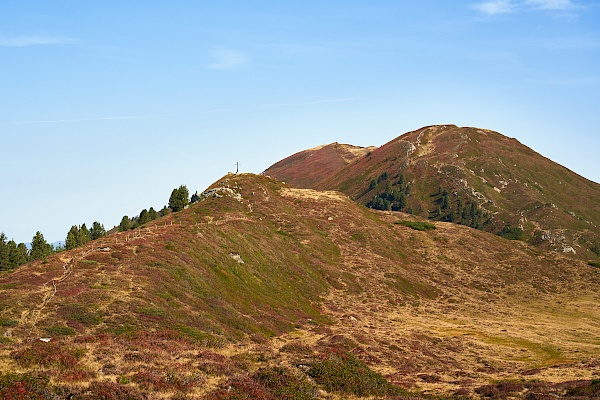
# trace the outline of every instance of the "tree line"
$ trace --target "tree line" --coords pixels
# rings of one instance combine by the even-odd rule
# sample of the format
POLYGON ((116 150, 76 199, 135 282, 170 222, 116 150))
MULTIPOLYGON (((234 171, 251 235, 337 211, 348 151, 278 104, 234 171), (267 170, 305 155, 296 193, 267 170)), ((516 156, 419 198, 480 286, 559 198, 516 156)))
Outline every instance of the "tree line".
POLYGON ((52 254, 55 250, 51 244, 47 243, 42 233, 38 231, 32 239, 31 246, 29 250, 26 244, 22 243, 17 244, 14 240, 8 240, 6 235, 2 232, 0 235, 0 271, 10 270, 28 262, 32 261, 45 259, 48 255, 52 254))
MULTIPOLYGON (((66 250, 71 250, 85 245, 90 242, 105 236, 107 232, 102 224, 96 220, 88 230, 85 223, 81 225, 73 225, 67 233, 64 247, 60 246, 56 248, 47 242, 40 231, 35 233, 29 249, 25 243, 17 243, 13 240, 9 240, 3 232, 0 233, 0 271, 10 270, 31 261, 43 260, 51 254, 66 250)), ((189 190, 184 184, 172 191, 168 205, 157 212, 153 207, 141 211, 138 216, 131 218, 124 215, 117 229, 121 232, 140 227, 147 223, 165 215, 185 209, 190 204, 199 200, 199 196, 195 192, 190 201, 189 190)))

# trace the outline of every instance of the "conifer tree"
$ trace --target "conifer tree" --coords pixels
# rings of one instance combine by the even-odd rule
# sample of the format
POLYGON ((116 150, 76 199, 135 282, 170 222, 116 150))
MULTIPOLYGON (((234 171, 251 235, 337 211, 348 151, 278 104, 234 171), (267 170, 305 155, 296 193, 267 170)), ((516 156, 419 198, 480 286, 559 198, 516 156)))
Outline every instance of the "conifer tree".
POLYGON ((28 262, 29 256, 28 250, 26 245, 23 243, 19 243, 16 247, 16 248, 13 254, 12 251, 10 257, 12 262, 17 266, 22 265, 28 262))
POLYGON ((90 232, 86 226, 85 222, 84 224, 82 224, 79 231, 80 235, 79 239, 80 245, 84 245, 88 243, 91 239, 91 237, 90 232))
POLYGON ((167 215, 172 211, 166 206, 165 206, 160 210, 159 215, 162 217, 167 215))
POLYGON ((53 250, 51 245, 47 243, 43 235, 40 231, 37 231, 31 242, 30 260, 32 261, 44 259, 47 256, 51 254, 53 250))
POLYGON ((130 218, 127 216, 123 216, 119 226, 119 232, 124 232, 130 230, 132 227, 130 218))
POLYGON ((76 248, 80 246, 80 232, 79 228, 75 225, 70 228, 66 238, 65 245, 66 249, 69 250, 76 248))
POLYGON ((170 197, 169 202, 169 206, 172 210, 174 212, 180 211, 184 209, 189 203, 189 193, 188 188, 184 185, 182 185, 178 188, 173 190, 170 197))
POLYGON ((154 208, 152 206, 148 211, 149 216, 151 221, 156 219, 158 218, 158 214, 154 208))
POLYGON ((148 211, 145 209, 143 209, 140 213, 138 218, 136 222, 136 225, 139 226, 143 225, 150 221, 150 217, 148 211))
POLYGON ((100 238, 106 235, 106 232, 104 226, 97 221, 95 222, 94 222, 90 230, 90 238, 91 240, 95 240, 100 238))
POLYGON ((0 270, 9 269, 9 265, 10 259, 9 261, 10 254, 5 234, 3 232, 1 233, 0 234, 0 270))

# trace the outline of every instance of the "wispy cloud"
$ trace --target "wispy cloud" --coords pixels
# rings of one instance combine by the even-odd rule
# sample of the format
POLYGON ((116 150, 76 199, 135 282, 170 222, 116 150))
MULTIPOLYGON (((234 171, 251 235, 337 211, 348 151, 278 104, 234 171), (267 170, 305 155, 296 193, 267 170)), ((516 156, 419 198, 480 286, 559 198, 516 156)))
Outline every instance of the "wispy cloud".
POLYGON ((576 8, 576 5, 570 0, 526 0, 524 5, 532 7, 536 9, 549 10, 566 10, 576 8))
POLYGON ((218 50, 213 52, 214 62, 209 65, 209 68, 216 69, 231 69, 245 64, 249 61, 249 57, 244 53, 240 51, 234 50, 218 50))
POLYGON ((473 4, 473 8, 477 9, 479 11, 488 15, 493 15, 509 13, 514 11, 516 7, 512 1, 508 0, 492 0, 473 4))
POLYGON ((136 120, 149 119, 170 117, 176 114, 163 114, 161 115, 133 116, 123 116, 101 117, 92 118, 72 119, 43 120, 31 120, 17 121, 4 123, 0 123, 0 126, 12 126, 16 125, 39 124, 44 124, 67 123, 85 122, 102 121, 125 120, 136 120))
POLYGON ((311 105, 327 103, 342 102, 358 99, 358 97, 351 97, 347 98, 330 99, 322 100, 318 100, 309 102, 293 103, 284 103, 266 104, 258 106, 260 108, 272 107, 289 106, 294 106, 311 105))
POLYGON ((509 13, 526 10, 555 10, 557 11, 572 10, 582 7, 570 0, 488 0, 472 4, 472 8, 490 16, 509 13))
POLYGON ((58 36, 42 35, 18 36, 11 37, 0 34, 0 47, 21 47, 43 45, 70 44, 74 42, 74 40, 58 36))
POLYGON ((536 79, 532 79, 529 81, 539 84, 556 86, 577 87, 585 87, 596 86, 600 85, 600 76, 583 76, 585 77, 563 78, 558 78, 536 79))

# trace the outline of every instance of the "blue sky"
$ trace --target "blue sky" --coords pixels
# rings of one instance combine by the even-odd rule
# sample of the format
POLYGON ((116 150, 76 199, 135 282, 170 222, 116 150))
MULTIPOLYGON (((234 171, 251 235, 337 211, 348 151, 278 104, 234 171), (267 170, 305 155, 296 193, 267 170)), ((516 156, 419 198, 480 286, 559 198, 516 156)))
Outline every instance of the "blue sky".
POLYGON ((186 1, 4 1, 0 3, 0 166, 2 173, 0 204, 0 230, 19 242, 28 242, 39 229, 49 241, 64 240, 71 225, 100 221, 107 229, 119 223, 122 215, 135 216, 144 208, 165 206, 172 189, 186 183, 192 192, 201 191, 241 163, 241 171, 259 173, 280 159, 300 150, 335 141, 360 145, 380 145, 408 131, 427 125, 447 123, 491 129, 515 138, 545 156, 594 181, 600 182, 600 2, 579 0, 403 1, 222 1, 216 2, 186 1))

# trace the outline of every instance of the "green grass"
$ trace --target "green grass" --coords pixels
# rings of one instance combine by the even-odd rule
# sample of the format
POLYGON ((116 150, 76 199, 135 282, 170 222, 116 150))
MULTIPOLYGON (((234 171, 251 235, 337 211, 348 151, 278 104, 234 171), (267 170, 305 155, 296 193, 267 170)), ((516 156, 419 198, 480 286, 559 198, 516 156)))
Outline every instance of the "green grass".
POLYGON ((600 262, 593 261, 589 261, 588 264, 590 266, 600 268, 600 262))
POLYGON ((18 321, 10 319, 2 318, 0 318, 0 326, 6 327, 10 327, 15 326, 18 324, 18 321))
POLYGON ((53 325, 51 326, 46 328, 45 330, 50 334, 61 336, 65 336, 74 335, 76 331, 72 328, 67 326, 61 325, 53 325))
POLYGON ((311 377, 328 392, 365 397, 368 396, 386 396, 404 394, 403 390, 390 384, 384 377, 370 369, 365 363, 359 360, 349 353, 332 352, 323 359, 316 362, 311 365, 307 373, 311 377))
POLYGON ((138 308, 138 312, 145 315, 155 317, 159 317, 164 315, 165 314, 164 310, 158 308, 150 307, 143 307, 139 309, 138 308))
POLYGON ((436 226, 433 224, 427 222, 421 221, 398 221, 394 224, 402 225, 410 228, 416 230, 420 231, 435 230, 436 226))

